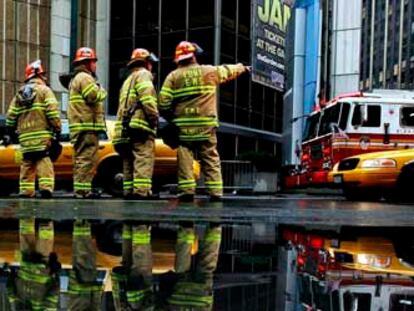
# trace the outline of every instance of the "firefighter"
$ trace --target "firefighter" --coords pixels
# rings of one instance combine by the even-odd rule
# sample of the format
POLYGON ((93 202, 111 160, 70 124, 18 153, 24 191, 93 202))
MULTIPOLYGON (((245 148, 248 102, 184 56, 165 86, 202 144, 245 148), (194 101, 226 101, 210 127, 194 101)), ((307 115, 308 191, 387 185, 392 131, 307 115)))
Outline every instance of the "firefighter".
POLYGON ((112 272, 114 306, 116 310, 151 310, 154 303, 152 287, 152 260, 151 237, 150 226, 142 223, 133 222, 124 224, 122 235, 123 240, 122 259, 122 266, 115 267, 112 272))
POLYGON ((72 264, 73 268, 69 274, 69 278, 68 293, 69 297, 68 306, 68 310, 75 311, 80 311, 101 310, 101 304, 103 289, 103 283, 97 280, 98 272, 96 265, 96 248, 93 242, 91 232, 91 224, 84 220, 76 220, 74 224, 73 234, 72 255, 72 264))
POLYGON ((206 187, 212 201, 220 201, 223 191, 220 160, 217 150, 217 143, 216 130, 218 123, 216 92, 218 85, 234 79, 244 72, 249 71, 250 67, 240 64, 215 66, 198 64, 196 56, 202 52, 201 48, 195 43, 184 41, 177 45, 175 52, 175 58, 178 68, 167 76, 160 93, 159 109, 162 116, 177 126, 178 130, 179 145, 177 154, 178 160, 178 181, 179 197, 181 201, 192 201, 194 196, 196 184, 193 173, 193 161, 194 155, 198 155, 201 165, 206 187))
POLYGON ((120 154, 123 159, 123 166, 124 180, 123 185, 125 198, 138 199, 144 199, 151 198, 152 178, 154 162, 155 135, 158 122, 157 96, 153 83, 153 77, 151 73, 153 63, 158 62, 158 58, 147 50, 142 48, 138 48, 133 51, 128 66, 130 73, 128 77, 124 82, 120 91, 118 112, 117 113, 117 121, 115 127, 115 135, 113 141, 115 148, 120 154))
POLYGON ((192 259, 191 250, 196 238, 193 226, 189 224, 182 223, 177 235, 175 270, 178 280, 174 287, 172 294, 168 300, 170 306, 170 310, 196 310, 203 311, 212 310, 213 306, 213 274, 217 266, 218 259, 221 240, 221 226, 216 223, 209 223, 206 233, 202 241, 200 241, 200 249, 197 255, 195 269, 191 268, 192 259))
POLYGON ((36 238, 35 223, 35 219, 22 219, 19 221, 20 251, 20 265, 18 269, 9 269, 8 288, 8 294, 9 308, 5 310, 58 310, 59 288, 59 273, 61 266, 57 259, 56 255, 53 251, 54 232, 53 227, 53 222, 43 221, 39 223, 38 239, 36 238))
POLYGON ((42 198, 50 198, 54 189, 54 171, 53 164, 49 156, 49 152, 52 144, 52 139, 58 139, 61 131, 61 123, 58 108, 58 103, 53 92, 47 85, 47 79, 40 59, 26 65, 25 74, 25 84, 19 90, 13 99, 8 109, 6 123, 6 134, 4 135, 3 142, 5 146, 11 143, 11 138, 13 131, 17 132, 22 154, 22 160, 20 170, 20 187, 19 191, 21 197, 35 197, 35 186, 36 174, 38 177, 39 187, 40 193, 42 198))
POLYGON ((73 63, 74 67, 74 73, 69 86, 70 97, 68 111, 68 118, 71 141, 74 147, 74 192, 76 198, 99 198, 99 192, 92 190, 92 180, 95 173, 97 157, 96 157, 99 145, 98 133, 106 131, 103 102, 108 94, 97 81, 96 74, 96 65, 97 59, 95 51, 88 47, 82 47, 77 50, 73 63))

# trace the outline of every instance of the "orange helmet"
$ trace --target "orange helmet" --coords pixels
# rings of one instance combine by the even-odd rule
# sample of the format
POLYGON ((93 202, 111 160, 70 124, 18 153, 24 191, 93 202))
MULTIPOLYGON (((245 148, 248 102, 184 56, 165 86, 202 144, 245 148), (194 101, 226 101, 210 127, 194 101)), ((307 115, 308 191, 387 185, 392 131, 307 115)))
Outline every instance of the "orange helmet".
POLYGON ((25 69, 25 79, 26 81, 30 79, 35 76, 42 75, 40 74, 45 74, 45 72, 42 65, 41 60, 37 60, 33 62, 28 64, 25 69))
POLYGON ((128 66, 138 61, 146 61, 148 60, 152 62, 158 62, 159 60, 156 56, 155 54, 151 53, 147 50, 142 48, 137 48, 133 50, 130 61, 128 62, 128 66))
POLYGON ((188 59, 196 55, 202 54, 203 50, 195 43, 194 43, 187 41, 181 41, 177 46, 175 52, 175 56, 174 61, 178 63, 179 62, 183 60, 188 59))
POLYGON ((97 61, 96 53, 94 49, 87 47, 81 47, 76 51, 75 58, 73 62, 74 63, 80 62, 86 60, 93 60, 97 61))

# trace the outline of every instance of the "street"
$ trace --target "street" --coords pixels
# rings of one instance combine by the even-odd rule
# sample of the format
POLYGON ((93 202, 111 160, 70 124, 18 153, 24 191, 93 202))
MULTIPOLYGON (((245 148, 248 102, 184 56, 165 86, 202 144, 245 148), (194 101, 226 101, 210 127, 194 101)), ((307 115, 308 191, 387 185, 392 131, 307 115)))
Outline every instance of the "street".
POLYGON ((176 199, 167 197, 164 199, 152 201, 128 201, 110 198, 97 200, 76 200, 67 197, 57 198, 49 200, 8 198, 0 199, 0 218, 11 218, 32 217, 58 220, 82 218, 88 219, 137 220, 164 221, 178 221, 187 220, 204 222, 211 221, 238 223, 260 223, 345 226, 349 225, 356 226, 413 227, 414 211, 413 205, 407 204, 393 204, 382 202, 350 202, 336 196, 302 196, 288 195, 286 196, 248 196, 244 197, 236 196, 225 197, 221 203, 209 203, 206 197, 197 197, 194 203, 179 203, 176 199))

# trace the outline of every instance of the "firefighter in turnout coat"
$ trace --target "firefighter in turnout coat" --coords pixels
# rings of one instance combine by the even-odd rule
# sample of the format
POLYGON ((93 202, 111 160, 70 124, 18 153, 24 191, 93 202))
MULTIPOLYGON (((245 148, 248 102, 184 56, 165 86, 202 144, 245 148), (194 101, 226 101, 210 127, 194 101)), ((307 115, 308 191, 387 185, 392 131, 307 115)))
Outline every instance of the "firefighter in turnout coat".
POLYGON ((158 61, 157 57, 146 49, 138 48, 133 51, 129 64, 130 74, 124 82, 120 91, 118 112, 117 113, 117 121, 115 125, 115 133, 113 141, 115 148, 120 154, 123 159, 124 186, 124 194, 126 198, 151 198, 152 179, 155 151, 155 138, 158 121, 157 96, 153 83, 153 78, 151 71, 154 62, 158 61))
POLYGON ((11 136, 12 132, 16 131, 18 136, 22 154, 22 160, 20 170, 20 196, 25 197, 35 197, 35 180, 37 174, 40 192, 43 198, 50 198, 54 188, 54 170, 52 162, 49 156, 49 152, 53 138, 58 138, 61 130, 61 123, 59 115, 57 100, 53 92, 46 84, 47 79, 40 60, 38 60, 27 65, 25 72, 25 85, 21 87, 13 99, 8 109, 6 123, 6 134, 2 140, 5 146, 11 143, 11 136))
POLYGON ((218 122, 216 91, 219 84, 235 79, 244 72, 249 71, 249 67, 242 64, 214 66, 208 65, 201 65, 197 63, 196 55, 202 52, 201 48, 196 44, 184 41, 176 46, 175 58, 178 68, 167 76, 160 93, 159 109, 162 116, 177 126, 179 138, 178 157, 178 180, 179 198, 183 201, 193 201, 196 184, 193 173, 193 161, 194 155, 198 155, 205 180, 205 185, 212 201, 220 200, 223 190, 220 159, 217 150, 217 143, 216 130, 218 122))
POLYGON ((74 187, 75 197, 80 198, 95 198, 100 196, 97 193, 92 191, 92 180, 95 174, 97 155, 99 144, 98 134, 105 131, 106 127, 104 117, 104 113, 103 102, 108 94, 98 83, 95 75, 97 58, 94 50, 87 47, 82 47, 77 50, 74 62, 74 75, 70 83, 69 88, 70 97, 68 111, 68 118, 71 141, 74 147, 74 187))

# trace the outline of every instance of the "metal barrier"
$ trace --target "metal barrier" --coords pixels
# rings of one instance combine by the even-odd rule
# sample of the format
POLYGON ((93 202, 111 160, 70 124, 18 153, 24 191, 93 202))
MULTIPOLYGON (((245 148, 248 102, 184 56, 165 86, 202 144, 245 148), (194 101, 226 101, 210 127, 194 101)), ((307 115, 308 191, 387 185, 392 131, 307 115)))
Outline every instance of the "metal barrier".
MULTIPOLYGON (((221 163, 223 186, 225 192, 244 191, 250 192, 254 189, 256 174, 256 170, 254 166, 250 161, 228 160, 222 160, 221 163)), ((197 189, 202 191, 205 190, 204 177, 202 173, 198 182, 197 189)))

